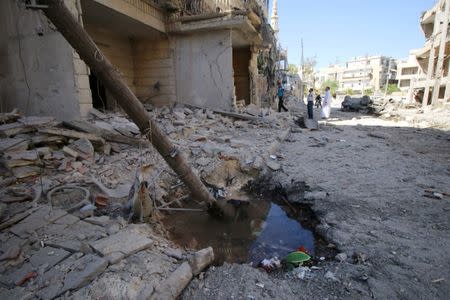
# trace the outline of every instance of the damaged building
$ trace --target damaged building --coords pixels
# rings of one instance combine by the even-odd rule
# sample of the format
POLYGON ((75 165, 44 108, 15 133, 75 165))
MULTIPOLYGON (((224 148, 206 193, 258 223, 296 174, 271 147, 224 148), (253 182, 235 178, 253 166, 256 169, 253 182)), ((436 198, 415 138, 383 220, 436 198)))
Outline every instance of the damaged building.
POLYGON ((417 60, 419 64, 426 76, 426 80, 418 81, 414 88, 425 90, 423 98, 428 100, 423 101, 424 105, 431 103, 435 105, 439 102, 446 103, 450 102, 449 58, 450 50, 449 19, 450 12, 449 1, 444 1, 440 0, 430 9, 424 12, 420 20, 420 24, 426 39, 424 47, 416 51, 417 60))
MULTIPOLYGON (((261 106, 261 99, 270 99, 275 80, 276 46, 274 32, 268 23, 268 1, 260 0, 244 1, 240 0, 230 1, 208 0, 189 1, 135 0, 64 0, 67 6, 87 31, 101 51, 118 70, 129 87, 142 102, 160 106, 177 102, 205 108, 231 111, 239 104, 261 106)), ((68 120, 85 116, 93 108, 113 110, 118 107, 114 98, 63 37, 39 10, 40 1, 21 1, 7 0, 0 3, 1 24, 0 29, 0 87, 1 111, 9 111, 16 108, 29 115, 49 115, 68 120)))

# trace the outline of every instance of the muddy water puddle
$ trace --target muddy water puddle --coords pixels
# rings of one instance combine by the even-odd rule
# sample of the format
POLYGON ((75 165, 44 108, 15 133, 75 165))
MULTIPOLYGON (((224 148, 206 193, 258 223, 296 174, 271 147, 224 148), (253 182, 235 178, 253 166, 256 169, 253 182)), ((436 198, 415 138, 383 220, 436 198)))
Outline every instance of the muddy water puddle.
POLYGON ((262 199, 254 199, 249 203, 236 209, 235 218, 227 221, 215 219, 205 212, 175 212, 167 216, 164 221, 166 227, 170 233, 171 239, 180 246, 197 249, 212 246, 216 257, 216 264, 226 262, 246 263, 251 262, 256 266, 262 259, 276 257, 283 258, 289 253, 303 247, 311 256, 318 255, 316 251, 324 247, 322 240, 316 238, 312 230, 314 221, 310 219, 311 211, 304 211, 301 207, 286 206, 262 199))

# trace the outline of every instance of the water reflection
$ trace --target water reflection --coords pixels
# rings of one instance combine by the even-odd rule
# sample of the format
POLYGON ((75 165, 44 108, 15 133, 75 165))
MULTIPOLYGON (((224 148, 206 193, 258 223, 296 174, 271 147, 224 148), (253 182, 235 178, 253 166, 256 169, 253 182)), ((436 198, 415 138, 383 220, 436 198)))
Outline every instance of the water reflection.
POLYGON ((266 258, 271 258, 275 256, 282 258, 291 252, 302 246, 312 255, 314 255, 314 237, 312 232, 303 228, 299 222, 288 217, 283 209, 279 206, 273 203, 272 203, 268 214, 264 223, 261 227, 262 229, 252 244, 249 251, 249 257, 250 261, 257 263, 266 258))
POLYGON ((210 246, 214 248, 217 264, 225 261, 242 263, 251 261, 257 263, 264 258, 269 258, 275 256, 282 258, 290 252, 294 251, 302 245, 310 254, 314 254, 314 237, 312 232, 303 228, 299 222, 288 217, 282 208, 278 205, 265 200, 252 200, 249 205, 237 210, 235 219, 230 222, 226 222, 212 218, 206 213, 197 213, 177 212, 166 217, 164 223, 169 231, 173 240, 181 246, 198 249, 210 246))

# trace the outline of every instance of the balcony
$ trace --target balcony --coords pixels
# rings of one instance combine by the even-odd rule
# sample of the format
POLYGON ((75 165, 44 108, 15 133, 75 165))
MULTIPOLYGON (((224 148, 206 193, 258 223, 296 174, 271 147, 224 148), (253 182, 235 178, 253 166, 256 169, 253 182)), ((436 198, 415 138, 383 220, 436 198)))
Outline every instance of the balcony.
MULTIPOLYGON (((180 15, 185 16, 193 16, 207 14, 217 14, 230 12, 237 11, 249 11, 253 8, 259 8, 263 17, 268 18, 268 8, 265 3, 267 1, 261 0, 194 0, 189 1, 181 0, 170 0, 172 6, 177 7, 180 11, 180 15)), ((154 0, 153 1, 159 2, 161 1, 154 0)))

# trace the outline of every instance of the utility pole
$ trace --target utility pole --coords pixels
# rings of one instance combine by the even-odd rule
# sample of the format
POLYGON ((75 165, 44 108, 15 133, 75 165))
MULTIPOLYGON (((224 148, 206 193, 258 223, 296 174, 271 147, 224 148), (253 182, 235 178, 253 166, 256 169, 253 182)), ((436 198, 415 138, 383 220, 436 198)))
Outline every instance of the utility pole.
POLYGON ((385 91, 384 96, 386 99, 388 87, 390 76, 391 60, 391 58, 389 58, 389 60, 387 72, 386 82, 385 87, 385 91))
POLYGON ((368 55, 366 54, 364 62, 364 66, 363 71, 364 69, 363 73, 362 86, 361 96, 364 96, 365 84, 367 68, 368 59, 368 55))
MULTIPOLYGON (((440 89, 440 85, 443 69, 446 44, 448 32, 448 26, 450 11, 449 13, 450 7, 450 0, 444 0, 444 9, 443 16, 442 21, 443 19, 442 25, 440 25, 440 20, 439 20, 440 34, 440 40, 438 57, 435 75, 435 80, 432 97, 432 106, 436 106, 438 102, 439 93, 440 89)), ((434 48, 432 50, 434 53, 434 48)), ((440 6, 438 9, 440 10, 440 6)), ((435 22, 435 26, 437 25, 435 22)))
POLYGON ((304 72, 303 74, 304 70, 304 51, 303 38, 301 38, 301 75, 300 75, 303 81, 304 72))

